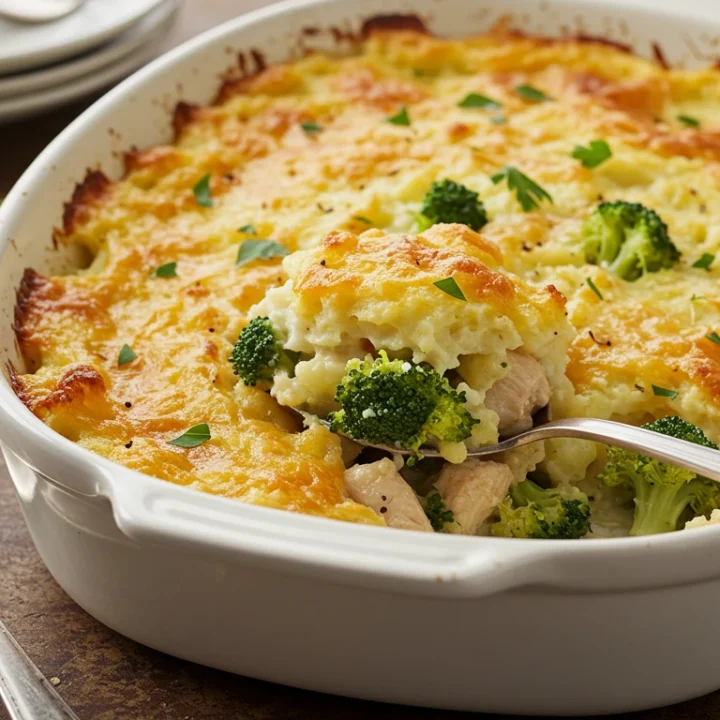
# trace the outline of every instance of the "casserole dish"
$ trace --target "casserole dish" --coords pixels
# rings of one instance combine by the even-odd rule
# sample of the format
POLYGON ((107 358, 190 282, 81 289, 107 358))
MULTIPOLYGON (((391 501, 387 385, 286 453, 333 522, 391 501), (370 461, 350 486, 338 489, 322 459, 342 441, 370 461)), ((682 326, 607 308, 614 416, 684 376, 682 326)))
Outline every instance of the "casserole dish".
MULTIPOLYGON (((101 621, 125 635, 165 652, 237 673, 311 689, 379 700, 476 711, 568 715, 608 713, 666 704, 718 688, 713 607, 720 593, 720 564, 714 556, 718 527, 696 533, 579 543, 556 543, 385 532, 236 503, 163 483, 97 457, 50 431, 20 403, 3 377, 0 387, 0 439, 32 536, 48 568, 71 597, 101 621)), ((302 27, 335 29, 313 34, 317 41, 352 36, 369 15, 415 12, 437 34, 480 33, 506 13, 520 30, 553 35, 572 22, 575 33, 612 36, 622 28, 638 54, 650 55, 657 43, 668 62, 692 61, 692 52, 711 55, 713 38, 703 14, 651 13, 641 2, 623 6, 591 2, 479 3, 469 12, 465 2, 372 2, 358 8, 343 2, 293 2, 245 16, 174 51, 111 92, 59 137, 26 173, 1 208, 2 276, 0 287, 2 359, 19 364, 12 333, 13 295, 25 266, 57 272, 78 260, 47 245, 54 225, 59 224, 63 204, 88 166, 118 177, 121 151, 167 140, 172 109, 178 99, 207 103, 217 88, 217 74, 227 67, 229 53, 259 47, 268 62, 282 60, 298 43, 302 27)))

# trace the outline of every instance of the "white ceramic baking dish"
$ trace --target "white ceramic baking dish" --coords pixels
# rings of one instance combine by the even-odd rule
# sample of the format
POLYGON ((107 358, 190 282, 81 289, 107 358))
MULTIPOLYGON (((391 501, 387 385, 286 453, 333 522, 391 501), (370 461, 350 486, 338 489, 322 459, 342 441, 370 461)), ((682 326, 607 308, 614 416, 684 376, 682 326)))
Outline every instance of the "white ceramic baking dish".
MULTIPOLYGON (((656 537, 590 541, 525 541, 424 534, 357 526, 256 507, 187 490, 137 473, 88 452, 52 432, 26 410, 0 376, 0 439, 26 520, 43 561, 66 592, 97 619, 131 638, 173 655, 245 675, 316 690, 391 702, 491 712, 573 715, 626 711, 676 702, 720 687, 720 527, 656 537)), ((113 178, 121 173, 120 151, 170 140, 170 113, 177 100, 209 102, 232 53, 258 47, 270 62, 285 59, 307 26, 358 30, 364 18, 382 13, 416 13, 437 34, 458 35, 482 32, 505 13, 524 31, 554 35, 564 29, 621 40, 647 56, 657 42, 670 63, 710 63, 720 24, 713 0, 703 6, 641 0, 613 3, 596 0, 365 0, 302 0, 282 4, 236 19, 163 57, 113 90, 64 131, 31 166, 0 208, 0 358, 19 364, 12 329, 14 292, 24 267, 58 271, 72 263, 72 258, 51 247, 51 229, 60 222, 63 204, 88 167, 100 167, 113 178)))

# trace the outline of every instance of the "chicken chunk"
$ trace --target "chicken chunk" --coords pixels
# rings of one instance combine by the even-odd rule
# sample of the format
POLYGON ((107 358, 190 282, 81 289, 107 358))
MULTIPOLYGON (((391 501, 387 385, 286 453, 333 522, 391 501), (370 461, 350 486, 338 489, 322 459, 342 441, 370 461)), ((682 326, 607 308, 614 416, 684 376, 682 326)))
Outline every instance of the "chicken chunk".
POLYGON ((485 406, 498 414, 499 418, 499 436, 511 436, 531 428, 533 413, 548 404, 550 397, 550 390, 548 380, 542 367, 533 357, 517 352, 508 352, 508 373, 492 385, 485 395, 485 406))
POLYGON ((433 532, 432 527, 414 491, 397 472, 395 465, 390 459, 385 458, 373 463, 354 466, 345 471, 345 479, 346 489, 350 498, 372 509, 383 517, 389 527, 433 532))
POLYGON ((439 493, 447 509, 452 511, 457 525, 456 531, 463 534, 476 534, 485 520, 489 517, 497 505, 504 500, 514 479, 513 471, 507 466, 498 462, 470 459, 458 466, 448 463, 444 465, 434 486, 439 493))

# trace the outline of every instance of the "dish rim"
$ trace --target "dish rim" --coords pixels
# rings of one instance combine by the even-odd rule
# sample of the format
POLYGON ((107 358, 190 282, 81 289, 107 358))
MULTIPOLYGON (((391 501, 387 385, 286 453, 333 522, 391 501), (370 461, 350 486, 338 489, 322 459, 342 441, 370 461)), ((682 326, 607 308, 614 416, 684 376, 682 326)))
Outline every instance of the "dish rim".
MULTIPOLYGON (((67 490, 90 497, 99 496, 110 499, 117 524, 129 538, 229 550, 251 558, 279 563, 286 569, 327 573, 366 584, 374 580, 384 588, 424 589, 444 593, 476 595, 539 582, 559 587, 571 580, 558 564, 573 557, 572 566, 601 558, 627 567, 638 554, 661 556, 666 552, 690 553, 720 541, 720 525, 692 533, 676 532, 657 536, 555 541, 475 537, 405 531, 379 532, 377 528, 248 504, 191 490, 134 470, 89 451, 55 432, 29 411, 15 394, 3 372, 0 382, 0 440, 43 477, 67 490), (322 544, 336 543, 341 536, 366 548, 342 546, 336 554, 322 544), (73 488, 53 479, 54 474, 76 478, 73 488), (241 520, 222 528, 217 518, 241 520), (189 524, 171 527, 183 515, 189 524), (255 542, 252 533, 262 531, 262 543, 255 542), (431 552, 432 558, 423 563, 420 552, 431 552), (378 563, 377 552, 384 552, 386 564, 378 563), (193 520, 192 506, 204 511, 193 520), (197 523, 204 518, 205 530, 197 523)), ((247 27, 298 10, 336 4, 336 0, 286 0, 228 21, 190 40, 150 63, 100 98, 53 140, 22 175, 0 207, 0 229, 11 228, 0 237, 0 256, 7 250, 13 226, 21 222, 25 195, 37 184, 47 184, 46 172, 65 145, 81 136, 108 112, 127 103, 134 90, 213 45, 247 27)), ((582 10, 583 6, 624 9, 653 17, 660 15, 689 19, 673 9, 653 10, 645 1, 549 0, 549 6, 582 10)), ((680 581, 651 574, 639 579, 644 587, 675 584, 680 581)), ((696 580, 720 576, 720 568, 700 573, 696 580)))

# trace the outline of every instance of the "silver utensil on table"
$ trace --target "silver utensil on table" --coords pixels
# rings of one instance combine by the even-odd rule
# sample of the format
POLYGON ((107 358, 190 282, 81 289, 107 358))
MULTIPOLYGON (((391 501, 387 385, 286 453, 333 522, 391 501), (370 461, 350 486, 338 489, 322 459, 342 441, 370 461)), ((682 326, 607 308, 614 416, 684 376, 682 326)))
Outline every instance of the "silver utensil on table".
POLYGON ((0 698, 4 704, 11 720, 79 720, 78 716, 69 707, 22 649, 0 620, 0 698))
POLYGON ((54 21, 76 11, 86 0, 0 0, 0 17, 5 17, 16 21, 32 23, 41 23, 54 21))

